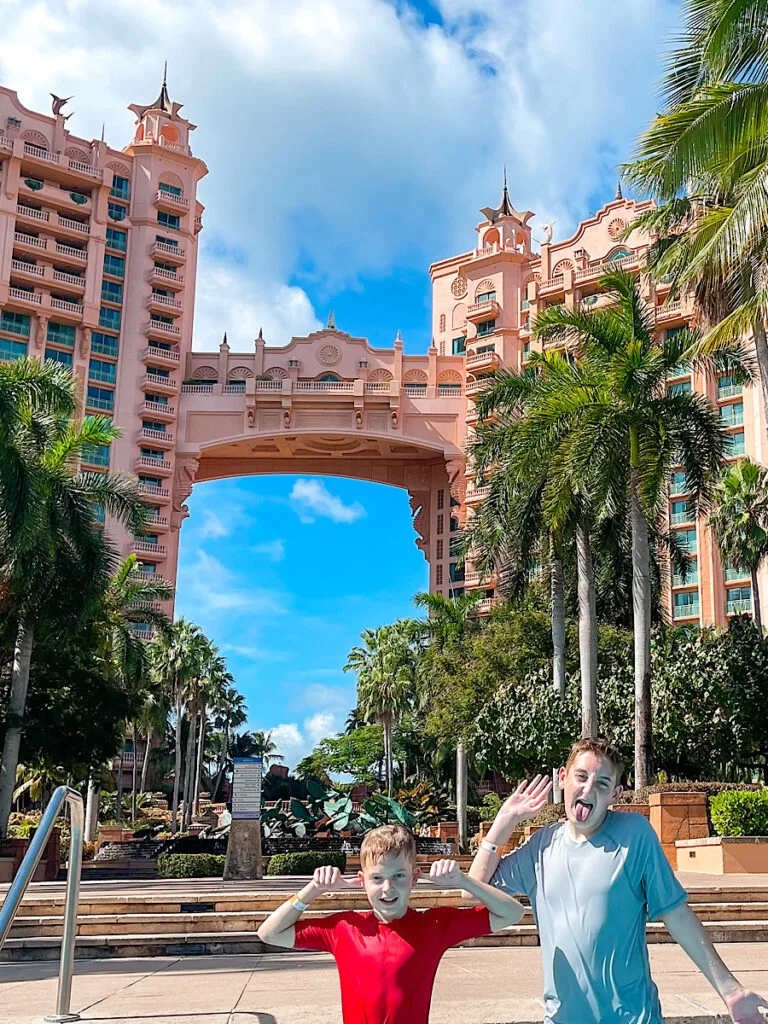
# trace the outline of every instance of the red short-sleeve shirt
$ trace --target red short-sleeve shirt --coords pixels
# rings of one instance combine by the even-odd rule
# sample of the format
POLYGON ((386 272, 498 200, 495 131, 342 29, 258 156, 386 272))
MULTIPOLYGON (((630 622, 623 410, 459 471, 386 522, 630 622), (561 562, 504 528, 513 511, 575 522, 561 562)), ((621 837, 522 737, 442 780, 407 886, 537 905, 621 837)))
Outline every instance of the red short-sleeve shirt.
POLYGON ((344 912, 313 920, 299 921, 295 926, 295 948, 329 951, 335 957, 339 973, 344 1024, 427 1024, 434 981, 441 957, 447 949, 467 939, 487 934, 491 931, 488 908, 481 906, 468 909, 445 907, 419 912, 409 908, 403 917, 388 924, 380 922, 372 912, 344 912))

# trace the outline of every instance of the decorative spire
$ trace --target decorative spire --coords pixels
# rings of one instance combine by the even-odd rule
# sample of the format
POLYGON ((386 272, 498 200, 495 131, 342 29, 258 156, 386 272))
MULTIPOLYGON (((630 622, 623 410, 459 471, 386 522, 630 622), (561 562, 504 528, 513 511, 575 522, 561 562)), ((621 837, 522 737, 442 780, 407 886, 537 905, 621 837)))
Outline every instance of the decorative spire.
POLYGON ((258 334, 258 339, 256 340, 260 340, 263 341, 263 327, 260 326, 258 334))
POLYGON ((102 124, 101 141, 101 143, 105 142, 105 123, 103 120, 102 124))
POLYGON ((623 196, 620 177, 617 181, 617 184, 615 196, 615 201, 623 200, 623 196))
POLYGON ((396 341, 402 343, 402 333, 401 329, 398 329, 396 339, 396 341))
POLYGON ((167 83, 167 60, 164 66, 164 71, 162 84, 160 92, 156 100, 152 103, 148 105, 133 104, 128 107, 139 119, 143 118, 146 112, 152 110, 159 110, 167 114, 172 118, 176 116, 183 105, 171 100, 168 92, 167 83))
POLYGON ((331 330, 336 330, 335 318, 333 309, 331 309, 328 318, 326 329, 331 330))
POLYGON ((493 224, 502 217, 512 217, 518 220, 521 224, 526 225, 533 213, 529 211, 517 211, 513 206, 509 198, 507 183, 506 167, 504 164, 503 173, 503 188, 501 200, 496 208, 485 207, 479 211, 493 224))
POLYGON ((222 342, 220 347, 226 347, 228 348, 227 332, 225 331, 224 333, 222 342))

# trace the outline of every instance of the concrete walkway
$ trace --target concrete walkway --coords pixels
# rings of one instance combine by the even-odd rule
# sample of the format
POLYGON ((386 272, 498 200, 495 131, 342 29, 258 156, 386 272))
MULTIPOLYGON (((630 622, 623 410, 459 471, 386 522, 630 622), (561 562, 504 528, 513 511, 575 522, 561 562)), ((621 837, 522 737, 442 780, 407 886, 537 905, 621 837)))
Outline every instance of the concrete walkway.
MULTIPOLYGON (((150 960, 86 961, 76 962, 72 1006, 86 1024, 341 1024, 336 968, 332 958, 325 954, 297 953, 232 957, 159 958, 150 960)), ((467 948, 448 951, 441 964, 432 1005, 431 1024, 508 1024, 542 1021, 540 956, 537 948, 467 948)), ((724 1008, 710 986, 676 945, 650 946, 653 975, 660 990, 665 1018, 675 1024, 712 1024, 724 1008)), ((57 964, 51 963, 0 964, 0 1024, 39 1024, 55 1007, 57 964)), ((768 993, 768 944, 738 943, 719 946, 721 955, 744 984, 762 993, 768 993)))

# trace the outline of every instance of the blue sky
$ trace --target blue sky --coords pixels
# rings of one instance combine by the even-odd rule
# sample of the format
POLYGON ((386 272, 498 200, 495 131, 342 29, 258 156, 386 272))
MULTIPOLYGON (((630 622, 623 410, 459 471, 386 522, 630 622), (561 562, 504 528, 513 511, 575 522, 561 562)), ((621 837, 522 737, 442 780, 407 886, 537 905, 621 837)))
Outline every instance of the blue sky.
MULTIPOLYGON (((226 331, 233 350, 249 350, 261 325, 269 345, 319 328, 333 307, 338 327, 387 347, 402 328, 406 351, 423 352, 430 343, 428 263, 473 247, 479 207, 498 201, 504 164, 514 204, 537 212, 532 227, 555 220, 555 241, 614 195, 617 164, 630 155, 633 140, 656 109, 660 44, 677 29, 679 0, 388 0, 153 0, 3 0, 0 77, 31 108, 48 109, 50 92, 72 96, 70 129, 89 138, 101 136, 120 148, 133 133, 127 103, 149 101, 157 94, 164 60, 168 60, 170 93, 196 125, 192 145, 210 168, 198 194, 206 207, 199 259, 194 348, 212 350, 226 331)), ((178 612, 199 622, 226 653, 249 704, 253 728, 273 728, 291 764, 318 739, 340 727, 353 701, 353 683, 340 670, 361 629, 411 613, 411 595, 427 583, 426 565, 415 547, 405 492, 356 482, 272 477, 203 484, 194 490, 182 534, 178 612)))

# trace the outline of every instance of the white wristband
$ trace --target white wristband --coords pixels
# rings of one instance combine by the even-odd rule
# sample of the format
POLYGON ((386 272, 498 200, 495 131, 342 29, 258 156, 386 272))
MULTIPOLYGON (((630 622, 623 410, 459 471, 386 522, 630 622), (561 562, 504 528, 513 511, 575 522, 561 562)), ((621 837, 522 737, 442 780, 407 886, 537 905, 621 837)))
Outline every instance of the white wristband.
POLYGON ((480 842, 480 847, 485 850, 492 853, 498 853, 498 845, 489 841, 483 838, 480 842))
POLYGON ((309 904, 302 901, 296 896, 292 901, 292 905, 295 909, 301 913, 305 912, 308 908, 309 904))

